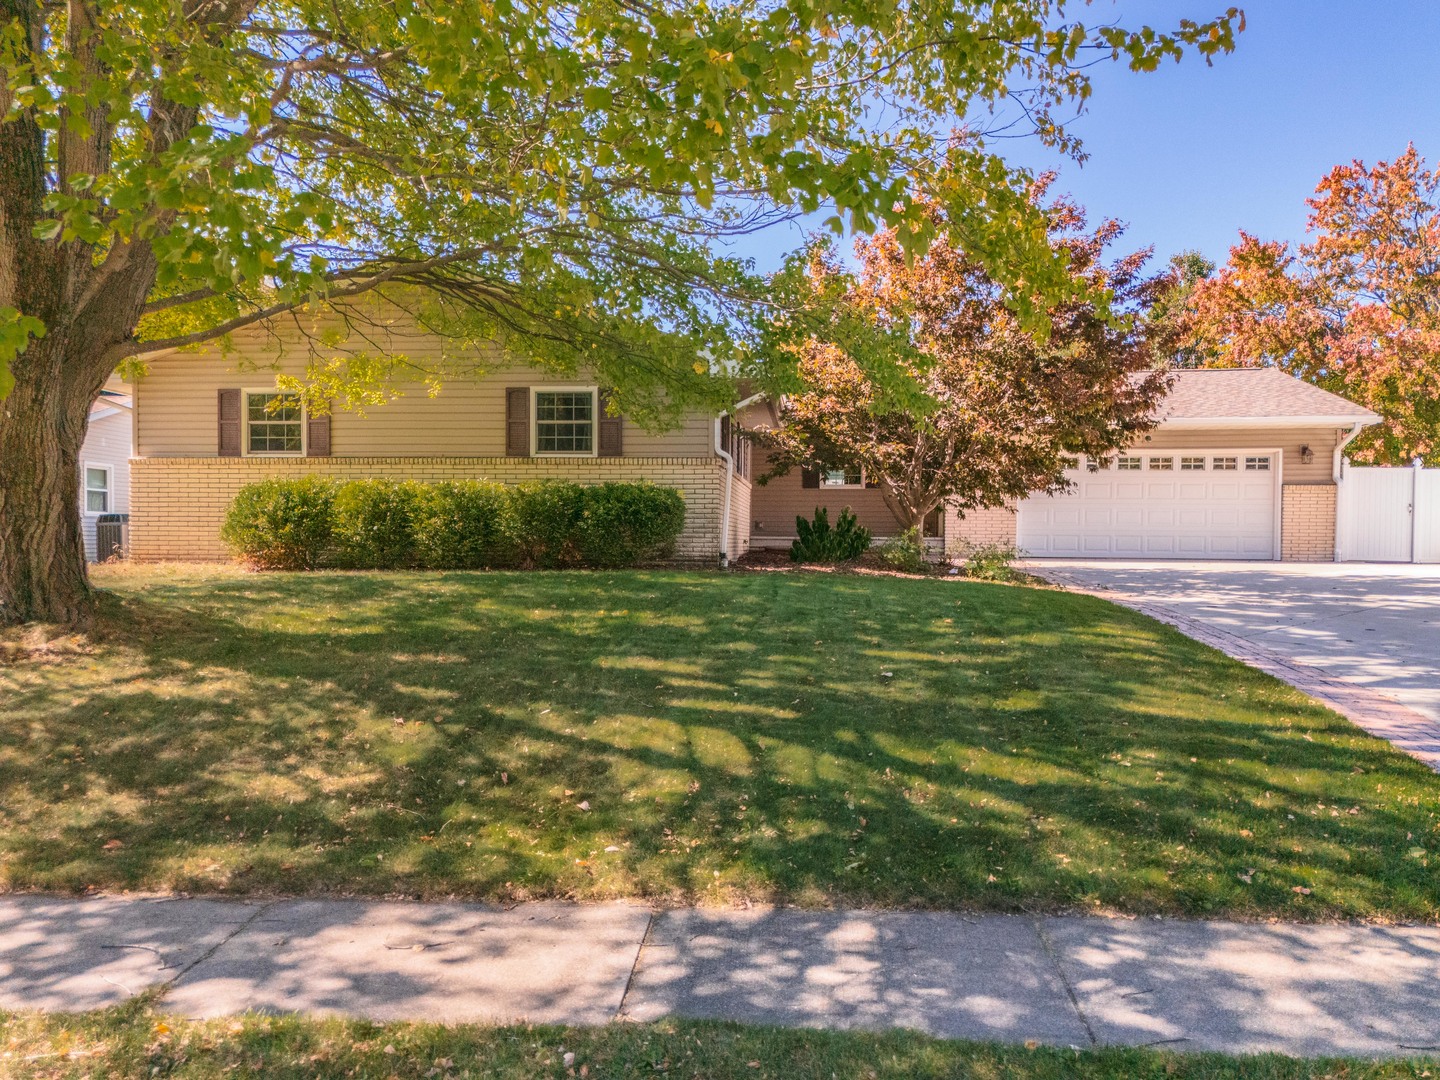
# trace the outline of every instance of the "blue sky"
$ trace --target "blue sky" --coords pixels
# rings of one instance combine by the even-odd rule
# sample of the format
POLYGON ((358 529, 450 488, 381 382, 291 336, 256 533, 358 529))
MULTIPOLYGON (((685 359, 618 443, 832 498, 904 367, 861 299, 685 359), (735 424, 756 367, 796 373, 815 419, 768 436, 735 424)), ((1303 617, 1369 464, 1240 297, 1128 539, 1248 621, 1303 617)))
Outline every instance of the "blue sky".
MULTIPOLYGON (((1193 58, 1151 74, 1134 74, 1118 64, 1094 68, 1095 92, 1085 112, 1073 125, 1090 156, 1083 166, 1054 157, 1030 139, 1001 143, 1007 158, 1035 169, 1060 167, 1059 189, 1070 192, 1096 216, 1113 216, 1130 223, 1126 246, 1155 245, 1157 260, 1190 247, 1222 262, 1240 228, 1274 239, 1302 240, 1307 211, 1304 201, 1330 166, 1356 158, 1392 160, 1411 140, 1433 168, 1440 156, 1440 96, 1435 87, 1440 58, 1440 0, 1116 0, 1099 0, 1081 17, 1170 27, 1183 17, 1206 19, 1234 3, 1246 10, 1248 27, 1232 55, 1219 57, 1212 68, 1193 58)), ((783 228, 753 239, 746 251, 766 271, 803 237, 801 228, 783 228)))

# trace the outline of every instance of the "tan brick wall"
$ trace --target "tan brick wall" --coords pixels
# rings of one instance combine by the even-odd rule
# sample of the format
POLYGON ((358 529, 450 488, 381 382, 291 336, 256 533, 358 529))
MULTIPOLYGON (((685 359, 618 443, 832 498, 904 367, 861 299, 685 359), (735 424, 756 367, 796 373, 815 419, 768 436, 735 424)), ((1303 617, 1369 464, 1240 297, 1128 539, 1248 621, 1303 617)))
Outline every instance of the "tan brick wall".
POLYGON ((1332 484, 1284 484, 1282 488, 1282 560, 1287 561, 1333 561, 1334 547, 1336 520, 1336 487, 1332 484))
POLYGON ((271 477, 325 476, 343 480, 373 477, 427 481, 479 479, 508 483, 547 479, 566 479, 584 483, 645 480, 679 489, 686 501, 686 524, 677 545, 676 559, 701 564, 718 559, 723 467, 714 457, 630 457, 575 460, 536 458, 410 458, 398 457, 257 459, 253 458, 137 458, 131 461, 131 558, 140 561, 185 560, 224 560, 231 556, 218 535, 227 508, 242 485, 271 477))
POLYGON ((1016 510, 1012 507, 968 511, 963 517, 951 506, 947 505, 944 512, 943 531, 945 550, 948 555, 962 555, 969 546, 998 545, 1014 547, 1017 537, 1016 510))

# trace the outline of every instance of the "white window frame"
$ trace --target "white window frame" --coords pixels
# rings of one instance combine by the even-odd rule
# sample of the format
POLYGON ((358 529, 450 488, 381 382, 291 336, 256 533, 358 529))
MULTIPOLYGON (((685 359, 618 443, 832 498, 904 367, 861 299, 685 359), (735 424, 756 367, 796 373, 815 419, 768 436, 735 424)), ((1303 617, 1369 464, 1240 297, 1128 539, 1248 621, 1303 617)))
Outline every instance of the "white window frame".
POLYGON ((1176 472, 1176 454, 1157 453, 1152 455, 1146 454, 1145 471, 1150 472, 1176 472), (1160 462, 1168 463, 1162 466, 1160 462))
POLYGON ((826 478, 828 473, 834 471, 849 471, 845 469, 819 469, 820 482, 819 486, 823 489, 834 490, 851 490, 862 489, 866 487, 865 471, 862 465, 858 470, 860 478, 859 483, 829 483, 826 478))
POLYGON ((115 513, 115 489, 114 484, 115 474, 114 465, 81 461, 81 480, 82 514, 87 517, 97 517, 103 514, 115 513), (91 511, 88 506, 88 494, 92 489, 88 485, 88 473, 90 469, 104 471, 106 475, 107 510, 91 511))
POLYGON ((1208 455, 1181 455, 1179 459, 1179 472, 1200 472, 1209 471, 1208 466, 1209 459, 1208 455))
POLYGON ((599 425, 601 419, 598 385, 540 385, 530 387, 530 443, 532 456, 548 458, 594 458, 598 456, 600 436, 599 425), (592 434, 590 451, 540 451, 539 446, 538 395, 553 393, 588 393, 592 400, 592 434))
POLYGON ((1142 454, 1118 454, 1114 460, 1114 470, 1118 472, 1144 472, 1144 460, 1142 454))
POLYGON ((1265 472, 1272 471, 1274 467, 1274 456, 1270 454, 1253 454, 1246 457, 1240 471, 1253 472, 1265 472))
POLYGON ((1236 454, 1210 454, 1210 472, 1233 472, 1240 471, 1239 458, 1236 454), (1217 465, 1216 462, 1226 462, 1222 465, 1217 465))
POLYGON ((267 395, 288 394, 299 397, 291 391, 285 391, 274 386, 245 388, 241 388, 241 457, 268 458, 288 458, 305 457, 308 451, 308 415, 302 397, 300 423, 301 446, 299 451, 265 451, 251 452, 250 441, 249 397, 255 395, 267 395))

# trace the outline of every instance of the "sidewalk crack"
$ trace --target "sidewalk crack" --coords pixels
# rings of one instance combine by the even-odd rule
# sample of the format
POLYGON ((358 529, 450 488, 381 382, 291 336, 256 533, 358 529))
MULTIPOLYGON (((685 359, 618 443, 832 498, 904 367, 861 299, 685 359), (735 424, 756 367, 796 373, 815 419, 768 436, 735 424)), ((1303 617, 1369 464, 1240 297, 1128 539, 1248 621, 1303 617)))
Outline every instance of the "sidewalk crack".
POLYGON ((644 933, 636 952, 624 990, 616 1011, 614 1019, 618 1021, 624 1018, 628 999, 643 954, 650 941, 657 918, 657 911, 651 910, 644 933))
POLYGON ((247 918, 205 952, 179 970, 169 979, 162 984, 166 992, 191 971, 211 958, 223 947, 246 930, 258 919, 281 901, 273 900, 262 904, 247 918))
POLYGON ((1046 932, 1043 918, 1035 918, 1033 924, 1038 938, 1044 951, 1062 984, 1075 1012, 1081 1023, 1092 1047, 1100 1045, 1089 1019, 1079 1000, 1076 992, 1066 975, 1060 961, 1058 951, 1046 932))

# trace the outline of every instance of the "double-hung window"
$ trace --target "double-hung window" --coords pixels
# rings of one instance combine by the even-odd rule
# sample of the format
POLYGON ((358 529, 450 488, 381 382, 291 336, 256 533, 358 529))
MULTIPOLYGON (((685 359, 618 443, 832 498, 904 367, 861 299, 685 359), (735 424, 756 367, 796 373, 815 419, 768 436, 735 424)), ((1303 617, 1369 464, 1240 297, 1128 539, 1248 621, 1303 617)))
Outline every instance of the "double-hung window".
POLYGON ((535 453, 542 455, 594 456, 596 452, 597 394, 593 388, 577 389, 534 390, 535 453))
POLYGON ((859 466, 822 470, 820 476, 821 487, 842 487, 855 488, 864 486, 863 471, 859 466))
POLYGON ((84 469, 84 489, 85 509, 87 513, 107 513, 111 511, 112 471, 108 466, 96 466, 86 465, 84 469))
POLYGON ((253 456, 298 456, 303 454, 303 408, 299 395, 274 391, 250 391, 245 393, 245 428, 246 454, 253 456))

